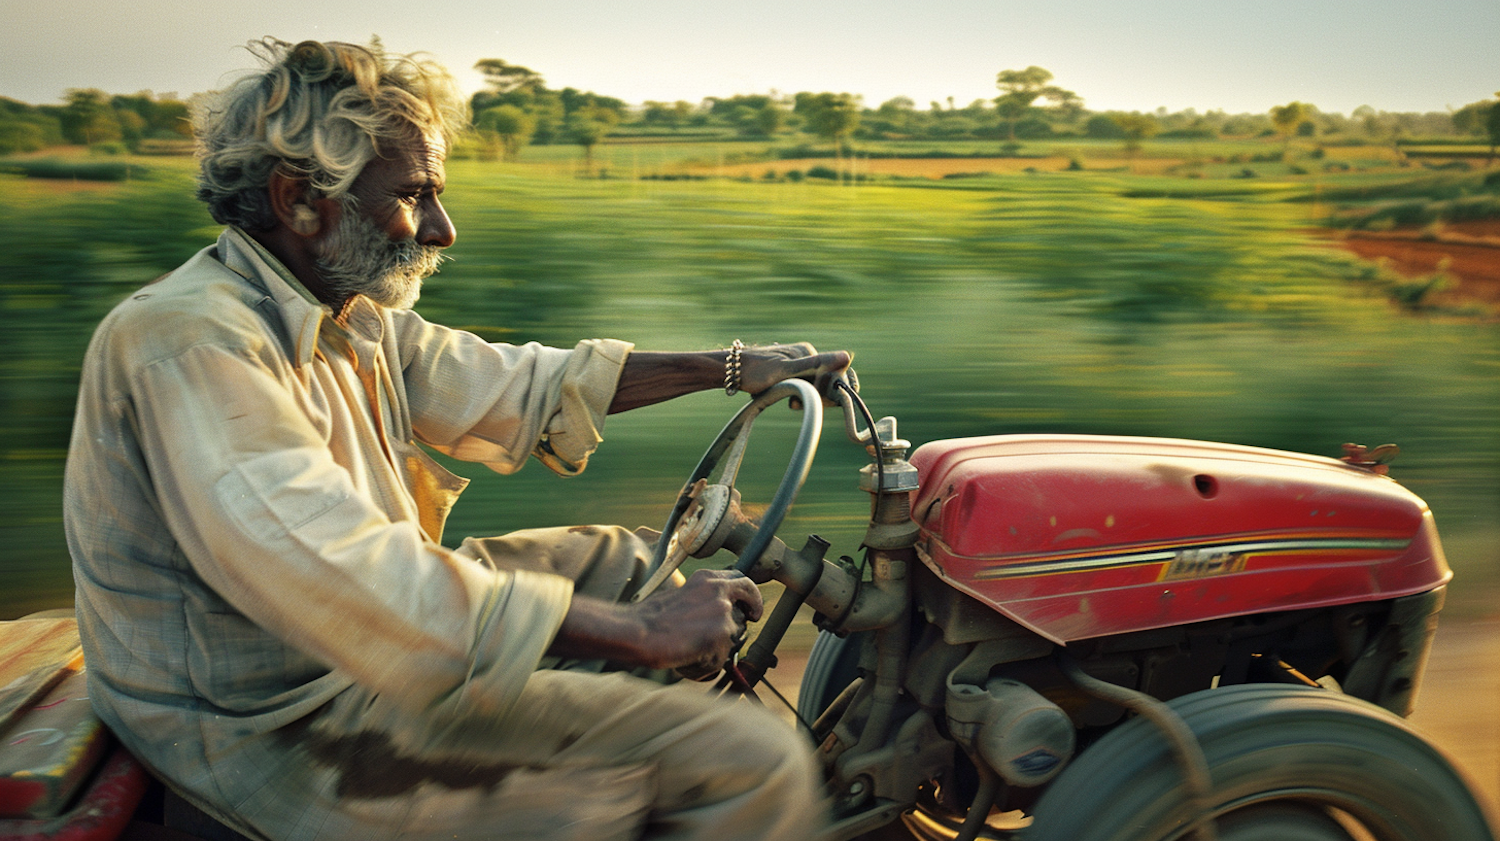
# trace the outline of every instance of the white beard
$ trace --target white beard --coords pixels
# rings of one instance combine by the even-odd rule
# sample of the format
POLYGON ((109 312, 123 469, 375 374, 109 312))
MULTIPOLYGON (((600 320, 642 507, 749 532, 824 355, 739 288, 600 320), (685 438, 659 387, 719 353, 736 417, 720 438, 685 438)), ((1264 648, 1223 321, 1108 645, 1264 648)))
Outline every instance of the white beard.
POLYGON ((392 240, 350 204, 344 205, 339 223, 320 245, 316 265, 322 279, 335 300, 346 300, 356 294, 361 294, 384 306, 399 309, 410 309, 419 299, 423 279, 435 273, 445 257, 440 246, 420 246, 414 239, 392 240))

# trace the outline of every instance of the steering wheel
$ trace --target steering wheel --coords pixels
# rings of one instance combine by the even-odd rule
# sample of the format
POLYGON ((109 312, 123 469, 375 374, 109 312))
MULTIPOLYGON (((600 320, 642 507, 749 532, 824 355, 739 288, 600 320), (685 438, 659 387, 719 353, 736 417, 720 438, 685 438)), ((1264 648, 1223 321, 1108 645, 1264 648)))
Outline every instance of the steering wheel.
POLYGON ((801 430, 780 483, 753 536, 745 546, 733 568, 747 575, 766 550, 805 480, 818 445, 822 423, 822 399, 813 385, 801 379, 785 380, 755 396, 722 429, 684 485, 656 545, 648 578, 632 597, 633 602, 646 598, 676 571, 686 558, 712 545, 716 550, 734 523, 725 521, 727 513, 737 506, 739 495, 734 486, 755 418, 767 408, 784 399, 795 398, 802 404, 801 430), (724 466, 717 483, 708 483, 708 477, 723 460, 724 466))

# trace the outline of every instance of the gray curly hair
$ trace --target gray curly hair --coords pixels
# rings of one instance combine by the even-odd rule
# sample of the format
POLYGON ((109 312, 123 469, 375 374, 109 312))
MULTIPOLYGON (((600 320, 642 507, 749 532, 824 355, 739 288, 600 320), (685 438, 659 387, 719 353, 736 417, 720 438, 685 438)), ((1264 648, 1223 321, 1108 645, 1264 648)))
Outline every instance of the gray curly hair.
POLYGON ((306 41, 294 45, 272 38, 249 42, 249 49, 266 67, 223 89, 200 97, 194 104, 193 123, 200 167, 198 197, 208 204, 214 220, 253 231, 268 231, 276 225, 266 188, 274 171, 305 179, 316 192, 332 198, 342 198, 367 163, 382 152, 383 144, 399 144, 439 135, 449 147, 468 121, 468 110, 451 75, 435 62, 415 56, 387 54, 376 39, 369 47, 345 43, 306 41))

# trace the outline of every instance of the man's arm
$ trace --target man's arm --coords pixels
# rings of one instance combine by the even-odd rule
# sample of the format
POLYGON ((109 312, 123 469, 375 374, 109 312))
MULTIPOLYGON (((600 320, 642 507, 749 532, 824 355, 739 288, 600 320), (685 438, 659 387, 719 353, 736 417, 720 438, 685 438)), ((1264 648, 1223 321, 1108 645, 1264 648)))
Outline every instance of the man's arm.
MULTIPOLYGON (((691 393, 724 387, 728 351, 712 351, 681 353, 633 351, 626 361, 608 413, 616 413, 654 404, 691 393)), ((783 380, 794 378, 815 379, 821 375, 843 371, 849 364, 852 356, 844 351, 819 353, 808 343, 746 348, 741 355, 740 388, 747 393, 756 394, 783 380)))

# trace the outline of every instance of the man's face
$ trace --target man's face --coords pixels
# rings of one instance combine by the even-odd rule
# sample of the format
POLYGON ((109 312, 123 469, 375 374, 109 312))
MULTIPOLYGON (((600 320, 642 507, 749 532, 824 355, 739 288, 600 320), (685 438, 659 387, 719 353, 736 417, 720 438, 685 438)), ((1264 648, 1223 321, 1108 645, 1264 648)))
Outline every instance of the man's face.
POLYGON ((409 308, 418 299, 422 280, 436 271, 443 257, 441 251, 455 241, 455 231, 439 199, 445 184, 444 149, 440 139, 402 145, 368 163, 346 196, 339 201, 342 212, 339 221, 319 245, 317 265, 324 282, 339 301, 360 293, 388 307, 409 308))

